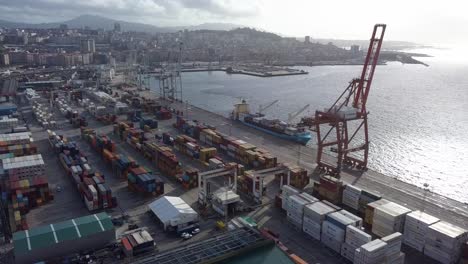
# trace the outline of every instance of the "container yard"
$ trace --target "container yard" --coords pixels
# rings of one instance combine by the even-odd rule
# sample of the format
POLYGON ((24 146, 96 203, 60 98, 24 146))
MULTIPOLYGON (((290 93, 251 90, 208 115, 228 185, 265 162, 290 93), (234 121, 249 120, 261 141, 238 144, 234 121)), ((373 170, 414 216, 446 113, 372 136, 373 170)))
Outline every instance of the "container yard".
MULTIPOLYGON (((402 194, 396 190, 392 192, 384 191, 379 183, 360 179, 356 185, 350 185, 344 176, 340 179, 327 175, 318 176, 310 164, 309 157, 304 155, 298 163, 297 150, 292 143, 269 137, 243 126, 226 127, 227 119, 193 107, 189 115, 197 122, 176 114, 178 103, 171 103, 173 117, 165 120, 154 112, 134 111, 132 115, 125 113, 108 118, 116 121, 106 122, 76 102, 63 99, 64 103, 77 110, 61 113, 60 108, 50 108, 60 129, 46 130, 39 121, 32 124, 33 132, 11 136, 1 148, 6 158, 43 154, 45 164, 51 164, 42 173, 54 179, 49 191, 57 198, 43 206, 32 210, 24 216, 28 223, 23 229, 46 225, 105 211, 110 215, 116 231, 115 246, 119 253, 111 253, 102 242, 92 254, 106 256, 108 263, 122 260, 147 261, 170 256, 157 253, 189 247, 198 247, 215 234, 222 234, 225 219, 241 215, 248 215, 258 223, 257 228, 275 230, 286 256, 292 261, 331 263, 343 262, 356 263, 401 263, 420 260, 434 264, 440 255, 446 263, 453 261, 448 254, 464 255, 463 235, 455 242, 448 242, 444 252, 435 257, 430 251, 425 252, 417 241, 426 241, 428 232, 420 233, 419 226, 431 227, 435 222, 427 220, 427 224, 411 222, 411 213, 422 209, 417 198, 402 201, 402 194), (192 210, 197 216, 187 224, 168 228, 171 217, 177 217, 178 213, 170 215, 166 205, 153 206, 156 211, 164 210, 165 214, 147 213, 157 199, 172 196, 180 197, 186 204, 184 210, 192 210), (130 226, 144 227, 145 232, 136 230, 137 235, 130 234, 130 226), (200 233, 181 238, 184 232, 194 232, 198 228, 200 233), (73 121, 77 116, 86 121, 78 126, 73 121)), ((426 201, 423 212, 431 217, 452 223, 466 233, 463 213, 451 218, 426 201)), ((458 236, 442 228, 439 235, 458 236)))
MULTIPOLYGON (((354 168, 333 167, 326 155, 320 156, 318 165, 311 149, 234 122, 230 119, 181 102, 154 97, 142 91, 116 85, 109 94, 91 87, 37 94, 30 91, 25 95, 29 100, 21 107, 31 107, 31 113, 21 116, 28 124, 28 132, 0 134, 2 210, 2 222, 7 223, 6 241, 12 240, 14 249, 10 252, 18 263, 37 261, 85 261, 98 260, 104 263, 212 263, 235 261, 264 247, 274 245, 286 263, 357 263, 361 264, 394 263, 453 263, 468 258, 468 206, 368 170, 356 172, 368 160, 354 160, 341 153, 340 162, 354 164, 354 168)), ((341 110, 336 105, 334 110, 322 112, 315 124, 334 123, 329 118, 338 116, 346 121, 362 118, 367 122, 367 114, 341 110)))

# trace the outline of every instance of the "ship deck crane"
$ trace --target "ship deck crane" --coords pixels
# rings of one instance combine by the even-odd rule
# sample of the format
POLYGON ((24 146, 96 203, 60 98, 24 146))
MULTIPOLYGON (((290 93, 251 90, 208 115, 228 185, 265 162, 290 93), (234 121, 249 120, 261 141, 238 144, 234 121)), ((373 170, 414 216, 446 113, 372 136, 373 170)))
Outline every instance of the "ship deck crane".
POLYGON ((309 123, 317 134, 318 145, 317 156, 317 163, 319 168, 326 173, 337 176, 339 176, 344 164, 363 170, 367 169, 369 148, 368 121, 368 112, 366 108, 367 101, 384 36, 386 28, 386 24, 375 24, 360 78, 353 79, 345 90, 329 109, 322 110, 317 110, 314 117, 308 117, 309 123), (326 147, 330 147, 332 152, 336 153, 336 161, 325 156, 324 153, 326 147))
POLYGON ((280 101, 278 100, 276 100, 272 102, 267 104, 267 105, 264 106, 262 105, 259 106, 258 114, 261 114, 272 106, 278 102, 280 101))
POLYGON ((309 108, 310 104, 308 104, 306 105, 302 108, 297 111, 289 113, 288 116, 287 124, 291 124, 294 119, 302 113, 309 108))

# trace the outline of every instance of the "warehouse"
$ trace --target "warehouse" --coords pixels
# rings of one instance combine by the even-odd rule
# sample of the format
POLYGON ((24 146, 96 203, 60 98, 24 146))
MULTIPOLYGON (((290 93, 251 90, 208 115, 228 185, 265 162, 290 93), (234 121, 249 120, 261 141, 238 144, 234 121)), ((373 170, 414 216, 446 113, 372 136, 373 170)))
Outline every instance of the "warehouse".
POLYGON ((17 232, 13 234, 13 240, 15 260, 16 263, 32 263, 74 253, 79 251, 91 249, 98 249, 115 240, 115 229, 109 216, 105 213, 99 213, 65 221, 49 225, 35 227, 28 230, 17 232))
POLYGON ((196 223, 198 222, 198 214, 183 200, 179 197, 164 196, 147 205, 149 206, 149 208, 162 224, 165 230, 177 230, 196 223))

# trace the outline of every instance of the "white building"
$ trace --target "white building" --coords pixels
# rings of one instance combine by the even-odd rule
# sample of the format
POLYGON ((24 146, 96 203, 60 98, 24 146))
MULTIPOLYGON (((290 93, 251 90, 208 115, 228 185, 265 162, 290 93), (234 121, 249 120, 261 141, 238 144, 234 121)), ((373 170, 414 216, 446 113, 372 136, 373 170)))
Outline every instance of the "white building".
POLYGON ((187 226, 194 224, 198 222, 198 216, 197 212, 192 209, 186 202, 179 197, 164 196, 147 205, 153 213, 159 220, 163 226, 165 230, 174 230, 181 229, 187 226))

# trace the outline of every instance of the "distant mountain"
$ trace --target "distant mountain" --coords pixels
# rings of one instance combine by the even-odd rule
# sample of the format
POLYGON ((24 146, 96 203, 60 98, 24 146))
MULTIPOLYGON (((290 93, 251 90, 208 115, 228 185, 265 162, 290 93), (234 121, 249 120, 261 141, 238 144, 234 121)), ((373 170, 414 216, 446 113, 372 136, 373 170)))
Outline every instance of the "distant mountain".
MULTIPOLYGON (((360 48, 366 48, 369 44, 369 40, 356 40, 334 39, 319 39, 321 38, 313 39, 311 38, 310 42, 315 42, 323 44, 326 44, 330 42, 339 47, 349 47, 352 45, 358 45, 362 47, 360 48)), ((416 48, 422 46, 422 45, 417 43, 405 41, 401 41, 385 40, 383 43, 383 49, 392 50, 400 50, 410 48, 416 48)))
POLYGON ((95 15, 82 15, 72 19, 63 22, 41 23, 36 24, 15 22, 0 20, 0 27, 11 28, 37 28, 42 29, 59 27, 60 24, 65 24, 70 28, 81 28, 88 27, 92 29, 97 29, 101 28, 107 30, 113 29, 115 22, 120 23, 122 30, 127 31, 136 31, 152 33, 157 32, 174 32, 185 29, 192 30, 198 30, 202 29, 213 30, 229 30, 243 26, 227 23, 206 23, 198 25, 169 27, 160 27, 148 24, 130 22, 112 19, 95 15))

